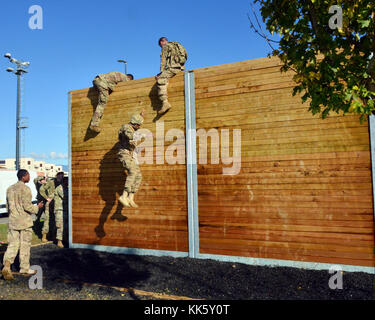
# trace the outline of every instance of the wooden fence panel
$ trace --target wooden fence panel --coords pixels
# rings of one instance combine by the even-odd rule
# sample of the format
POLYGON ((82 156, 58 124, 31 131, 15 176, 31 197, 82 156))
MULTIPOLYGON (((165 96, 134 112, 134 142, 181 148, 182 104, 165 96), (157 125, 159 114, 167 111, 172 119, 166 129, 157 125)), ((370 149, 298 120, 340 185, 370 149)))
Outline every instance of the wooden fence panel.
MULTIPOLYGON (((215 129, 222 136, 221 129, 229 130, 230 155, 233 155, 234 129, 241 129, 241 169, 237 175, 223 175, 223 167, 231 167, 222 163, 223 150, 221 141, 211 148, 211 143, 216 137, 208 139, 207 164, 198 163, 198 192, 200 253, 304 261, 370 266, 374 266, 374 224, 368 122, 360 124, 358 117, 335 115, 323 120, 307 111, 308 104, 302 104, 299 96, 292 97, 292 73, 279 73, 279 60, 266 58, 195 70, 195 80, 197 131, 215 129), (210 159, 220 153, 220 163, 214 165, 210 159)), ((198 137, 197 142, 198 160, 200 152, 198 137)))
MULTIPOLYGON (((140 208, 125 208, 118 202, 118 198, 122 193, 126 175, 117 157, 118 145, 117 133, 123 123, 128 123, 132 114, 141 111, 144 107, 146 111, 145 124, 141 127, 151 131, 155 140, 157 125, 154 121, 158 104, 154 78, 146 78, 118 84, 110 97, 101 122, 102 132, 95 137, 87 130, 97 99, 97 93, 94 88, 71 91, 71 136, 72 194, 72 223, 73 243, 175 251, 188 251, 186 184, 186 168, 184 164, 169 165, 156 163, 156 143, 152 143, 153 147, 152 164, 140 164, 143 177, 142 185, 135 199, 140 208)), ((182 73, 170 81, 169 94, 173 107, 163 125, 165 131, 175 127, 185 131, 184 96, 184 81, 182 73)), ((163 153, 172 142, 166 141, 161 149, 163 153)))

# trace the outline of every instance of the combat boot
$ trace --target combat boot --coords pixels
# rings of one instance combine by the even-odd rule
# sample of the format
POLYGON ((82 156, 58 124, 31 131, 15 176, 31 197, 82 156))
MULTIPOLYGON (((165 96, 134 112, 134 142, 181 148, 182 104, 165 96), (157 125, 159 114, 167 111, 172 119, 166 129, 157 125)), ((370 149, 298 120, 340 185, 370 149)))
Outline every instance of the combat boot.
POLYGON ((11 263, 9 261, 5 261, 4 264, 4 266, 2 270, 2 274, 5 280, 14 280, 14 279, 11 269, 11 263))
POLYGON ((27 269, 29 270, 20 270, 20 274, 30 276, 28 275, 33 275, 37 273, 37 271, 32 269, 27 269))
POLYGON ((138 208, 138 206, 134 201, 134 195, 135 195, 134 193, 130 193, 129 196, 129 203, 132 207, 137 208, 138 208))
POLYGON ((162 107, 158 112, 159 115, 161 115, 167 112, 171 107, 170 103, 166 100, 164 102, 163 100, 162 107))
POLYGON ((118 199, 121 204, 126 207, 130 207, 128 196, 128 194, 125 190, 122 195, 123 196, 118 197, 120 198, 118 199))
POLYGON ((61 240, 58 240, 57 246, 60 248, 64 248, 64 246, 61 240))
POLYGON ((42 237, 42 241, 43 243, 47 243, 48 242, 47 238, 47 234, 43 234, 42 237))
POLYGON ((99 126, 90 125, 89 129, 90 127, 90 131, 91 130, 97 133, 100 133, 101 130, 99 126))

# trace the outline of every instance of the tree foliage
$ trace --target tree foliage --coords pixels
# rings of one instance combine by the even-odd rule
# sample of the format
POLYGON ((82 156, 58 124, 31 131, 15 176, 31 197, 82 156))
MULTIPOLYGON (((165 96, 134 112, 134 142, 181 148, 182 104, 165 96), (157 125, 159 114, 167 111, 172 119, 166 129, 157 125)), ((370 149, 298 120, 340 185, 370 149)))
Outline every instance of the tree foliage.
POLYGON ((268 31, 272 34, 277 33, 280 38, 279 45, 271 54, 279 57, 283 63, 282 72, 291 69, 295 71, 294 79, 297 84, 292 94, 301 93, 303 102, 309 99, 310 103, 309 110, 314 114, 321 114, 323 119, 332 111, 339 113, 355 113, 360 115, 361 121, 374 111, 375 85, 375 56, 370 54, 375 51, 375 25, 374 20, 375 0, 355 0, 351 1, 335 0, 255 0, 254 3, 259 3, 261 7, 260 12, 268 31), (342 28, 333 28, 329 23, 334 17, 335 13, 330 13, 329 10, 334 4, 342 8, 342 28))

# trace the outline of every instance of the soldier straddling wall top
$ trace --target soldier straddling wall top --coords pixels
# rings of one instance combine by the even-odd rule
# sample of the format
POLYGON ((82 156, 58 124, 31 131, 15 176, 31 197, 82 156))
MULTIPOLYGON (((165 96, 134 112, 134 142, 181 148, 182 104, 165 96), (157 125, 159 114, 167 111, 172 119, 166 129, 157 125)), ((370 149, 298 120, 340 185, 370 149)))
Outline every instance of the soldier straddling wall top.
POLYGON ((124 167, 128 172, 125 185, 123 194, 119 198, 120 203, 127 207, 131 206, 135 208, 139 206, 134 202, 134 196, 139 189, 142 179, 142 175, 139 166, 137 158, 136 148, 139 140, 136 136, 136 132, 140 127, 143 123, 144 119, 144 110, 139 114, 134 114, 128 124, 124 124, 119 131, 118 135, 120 144, 120 149, 118 153, 119 160, 120 160, 124 167))
POLYGON ((114 71, 112 72, 98 75, 93 81, 93 84, 97 89, 99 93, 98 103, 90 124, 90 129, 98 133, 100 132, 99 124, 104 112, 104 110, 108 101, 108 98, 118 83, 126 81, 133 80, 133 75, 130 74, 126 75, 120 72, 114 71))
POLYGON ((163 114, 168 111, 172 107, 168 101, 168 95, 167 91, 169 79, 185 69, 185 63, 187 59, 187 53, 184 47, 180 43, 176 42, 168 42, 168 40, 165 36, 159 39, 159 46, 162 48, 161 57, 160 73, 155 77, 157 81, 158 93, 159 98, 162 103, 162 108, 158 112, 159 115, 163 114))

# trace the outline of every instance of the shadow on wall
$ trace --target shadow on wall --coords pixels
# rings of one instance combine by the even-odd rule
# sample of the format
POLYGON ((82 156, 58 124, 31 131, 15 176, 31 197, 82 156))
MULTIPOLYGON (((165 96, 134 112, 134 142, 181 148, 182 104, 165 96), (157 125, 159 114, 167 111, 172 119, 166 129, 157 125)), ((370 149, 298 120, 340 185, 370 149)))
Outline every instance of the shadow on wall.
POLYGON ((104 226, 114 206, 117 206, 115 211, 111 218, 111 219, 121 221, 127 220, 127 217, 122 215, 123 205, 117 201, 116 193, 120 196, 122 195, 126 178, 124 180, 124 169, 117 157, 117 153, 119 149, 119 143, 116 143, 104 156, 100 164, 99 189, 99 193, 103 201, 105 201, 105 205, 99 218, 99 223, 95 230, 97 237, 101 239, 107 235, 104 230, 104 226))
MULTIPOLYGON (((152 109, 157 112, 162 108, 162 105, 157 93, 158 93, 157 83, 155 83, 150 91, 149 96, 150 101, 152 109)), ((153 120, 154 123, 160 119, 163 115, 156 114, 156 115, 153 120)))
MULTIPOLYGON (((90 100, 93 109, 92 111, 92 115, 93 115, 98 103, 98 90, 94 87, 90 87, 87 96, 90 100)), ((88 141, 90 139, 94 138, 99 134, 89 129, 91 119, 90 117, 90 121, 88 124, 86 132, 84 139, 84 141, 88 141)))

